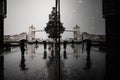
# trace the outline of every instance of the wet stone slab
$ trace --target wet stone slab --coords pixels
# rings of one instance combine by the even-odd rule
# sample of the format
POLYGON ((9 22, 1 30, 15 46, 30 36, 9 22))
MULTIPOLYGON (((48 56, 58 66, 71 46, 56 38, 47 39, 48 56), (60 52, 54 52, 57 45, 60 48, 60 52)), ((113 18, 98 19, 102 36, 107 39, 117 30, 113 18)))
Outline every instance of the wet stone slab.
POLYGON ((82 52, 82 45, 78 44, 80 45, 75 44, 74 46, 71 46, 71 44, 67 45, 67 49, 65 50, 63 49, 63 45, 61 45, 61 50, 60 55, 61 53, 60 60, 60 70, 58 70, 57 71, 58 63, 55 57, 54 58, 55 53, 51 51, 51 50, 48 45, 47 48, 44 52, 44 46, 40 44, 36 47, 36 45, 34 44, 32 45, 27 45, 27 47, 24 56, 21 55, 21 52, 19 47, 11 47, 11 51, 4 52, 3 55, 0 56, 0 60, 1 64, 0 69, 1 70, 0 73, 2 78, 0 79, 9 80, 56 80, 58 75, 57 76, 58 71, 60 71, 61 79, 62 80, 103 80, 105 75, 105 52, 99 51, 97 47, 93 47, 92 46, 90 55, 89 56, 86 52, 86 51, 85 47, 82 52))

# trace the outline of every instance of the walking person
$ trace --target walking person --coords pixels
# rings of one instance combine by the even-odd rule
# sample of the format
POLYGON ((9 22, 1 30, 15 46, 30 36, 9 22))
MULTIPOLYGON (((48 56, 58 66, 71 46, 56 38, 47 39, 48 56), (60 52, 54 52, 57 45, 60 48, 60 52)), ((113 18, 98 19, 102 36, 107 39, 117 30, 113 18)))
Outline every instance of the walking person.
POLYGON ((25 42, 24 41, 20 41, 20 47, 22 55, 24 55, 25 49, 25 42))
POLYGON ((90 54, 91 47, 92 43, 91 45, 91 41, 92 40, 88 39, 86 45, 87 54, 90 54))

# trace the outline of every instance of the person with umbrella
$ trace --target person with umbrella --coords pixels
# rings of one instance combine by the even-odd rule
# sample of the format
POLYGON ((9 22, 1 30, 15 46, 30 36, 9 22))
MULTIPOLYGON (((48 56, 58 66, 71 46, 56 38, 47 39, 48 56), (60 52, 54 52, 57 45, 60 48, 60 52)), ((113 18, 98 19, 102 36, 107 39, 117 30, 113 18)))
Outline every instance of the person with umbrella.
POLYGON ((20 47, 22 55, 24 55, 25 47, 25 40, 20 40, 20 47))

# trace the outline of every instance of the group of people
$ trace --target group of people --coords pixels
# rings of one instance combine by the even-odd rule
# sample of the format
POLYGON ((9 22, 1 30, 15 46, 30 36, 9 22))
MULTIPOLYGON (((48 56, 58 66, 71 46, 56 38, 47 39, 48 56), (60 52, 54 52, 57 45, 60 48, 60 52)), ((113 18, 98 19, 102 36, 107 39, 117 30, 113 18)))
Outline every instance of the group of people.
MULTIPOLYGON (((86 43, 86 48, 87 54, 90 54, 91 47, 92 43, 91 45, 91 40, 89 39, 85 41, 86 43)), ((24 55, 25 49, 25 45, 26 47, 25 42, 26 41, 20 41, 20 47, 22 55, 24 55)), ((45 41, 43 41, 44 49, 48 48, 47 47, 47 42, 45 41)), ((67 41, 64 41, 63 43, 64 49, 66 49, 67 41)), ((38 41, 35 41, 36 46, 38 43, 38 41)), ((73 42, 72 43, 73 45, 73 42)))

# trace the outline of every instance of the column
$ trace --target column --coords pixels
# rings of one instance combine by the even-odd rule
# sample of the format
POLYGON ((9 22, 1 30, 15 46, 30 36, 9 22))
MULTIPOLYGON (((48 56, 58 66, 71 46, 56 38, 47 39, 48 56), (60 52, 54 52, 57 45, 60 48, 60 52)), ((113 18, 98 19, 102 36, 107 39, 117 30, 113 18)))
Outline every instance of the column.
POLYGON ((107 43, 106 41, 107 46, 106 44, 107 48, 106 61, 106 76, 105 80, 119 80, 120 78, 119 74, 120 70, 120 64, 119 66, 120 56, 120 29, 119 31, 120 24, 120 20, 119 22, 120 16, 120 7, 119 3, 120 5, 120 0, 103 0, 103 17, 105 18, 106 26, 106 37, 107 43))

